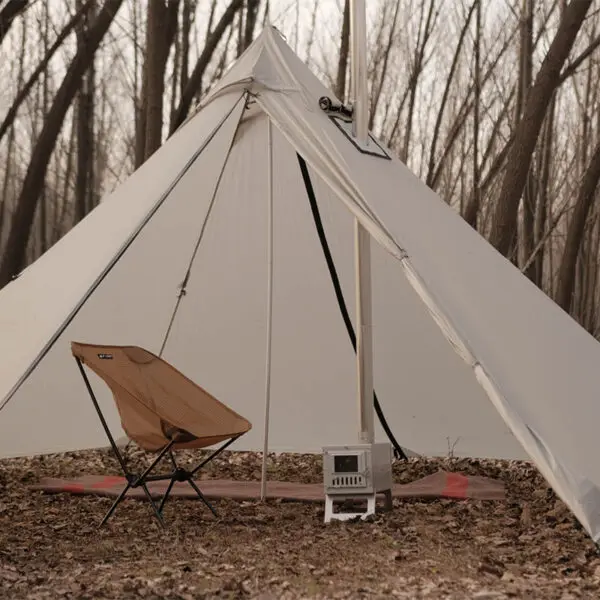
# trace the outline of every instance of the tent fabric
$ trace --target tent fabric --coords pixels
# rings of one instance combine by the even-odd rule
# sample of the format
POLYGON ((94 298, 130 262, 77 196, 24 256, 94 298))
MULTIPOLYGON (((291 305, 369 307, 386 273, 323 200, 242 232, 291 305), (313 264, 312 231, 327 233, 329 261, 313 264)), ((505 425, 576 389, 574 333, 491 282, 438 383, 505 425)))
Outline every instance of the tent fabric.
MULTIPOLYGON (((589 531, 600 531, 600 470, 594 451, 595 426, 600 410, 595 398, 600 382, 597 366, 600 356, 600 346, 593 338, 488 244, 482 238, 396 159, 390 165, 383 161, 370 161, 370 170, 360 168, 364 158, 348 145, 341 146, 341 156, 332 155, 330 138, 317 125, 323 116, 307 110, 301 125, 295 113, 301 109, 299 98, 287 93, 281 102, 274 102, 273 91, 261 93, 260 102, 290 140, 302 139, 311 151, 301 152, 306 161, 318 171, 328 171, 331 184, 342 199, 346 190, 347 205, 378 242, 402 261, 406 276, 448 339, 463 359, 474 368, 475 375, 506 422, 550 483, 589 531), (376 221, 388 224, 389 229, 378 228, 374 233, 372 222, 361 210, 365 198, 369 199, 376 221), (385 192, 393 189, 402 190, 400 202, 389 202, 385 192), (324 156, 337 158, 338 173, 323 160, 324 156), (567 433, 565 423, 578 425, 567 433)), ((273 40, 271 55, 277 60, 299 68, 300 61, 288 47, 273 40)), ((293 69, 306 77, 297 81, 297 88, 321 95, 325 92, 305 69, 293 69)))
MULTIPOLYGON (((137 345, 158 350, 165 333, 187 262, 198 235, 198 223, 204 218, 207 205, 216 185, 218 170, 231 146, 244 106, 242 94, 233 94, 218 100, 166 142, 157 157, 153 156, 72 230, 0 292, 0 456, 31 455, 105 446, 106 440, 80 377, 73 365, 69 344, 73 339, 137 345), (27 423, 28 436, 22 434, 21 423, 27 423)), ((118 438, 122 431, 111 394, 98 393, 98 399, 109 425, 118 438)), ((192 373, 193 380, 203 380, 192 373)))
MULTIPOLYGON (((373 315, 375 387, 392 430, 402 445, 422 454, 531 459, 595 540, 600 539, 600 467, 595 459, 595 425, 599 421, 600 345, 400 163, 360 152, 318 105, 320 96, 333 96, 269 26, 228 72, 181 129, 153 157, 61 241, 0 292, 0 403, 0 455, 28 454, 91 447, 101 442, 90 415, 81 408, 81 387, 67 369, 69 339, 103 340, 165 350, 163 357, 255 423, 264 421, 268 238, 268 122, 273 124, 273 300, 270 449, 278 451, 318 451, 323 444, 352 443, 357 436, 355 356, 342 322, 311 215, 297 159, 299 153, 308 167, 349 312, 354 319, 353 220, 358 219, 372 236, 373 315), (41 423, 30 438, 17 434, 21 422, 36 429, 36 417, 41 423)), ((256 427, 235 446, 240 449, 261 449, 264 432, 256 427)))
POLYGON ((72 354, 103 379, 111 390, 119 413, 123 429, 129 437, 145 450, 152 451, 162 449, 177 433, 181 439, 173 445, 173 449, 204 448, 243 434, 251 429, 250 423, 166 362, 145 349, 134 346, 115 346, 86 344, 71 342, 72 354))

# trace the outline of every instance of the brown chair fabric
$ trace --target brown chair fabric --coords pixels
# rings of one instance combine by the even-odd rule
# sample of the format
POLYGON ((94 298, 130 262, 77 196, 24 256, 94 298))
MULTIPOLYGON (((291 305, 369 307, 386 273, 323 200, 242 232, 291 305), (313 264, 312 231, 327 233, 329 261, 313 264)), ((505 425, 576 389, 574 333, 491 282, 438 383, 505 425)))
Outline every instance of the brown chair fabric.
POLYGON ((143 449, 153 451, 162 448, 173 438, 179 440, 172 448, 203 448, 243 434, 251 429, 250 422, 222 403, 162 359, 142 348, 135 346, 118 346, 96 345, 72 342, 71 347, 73 355, 105 381, 112 391, 125 433, 143 449))

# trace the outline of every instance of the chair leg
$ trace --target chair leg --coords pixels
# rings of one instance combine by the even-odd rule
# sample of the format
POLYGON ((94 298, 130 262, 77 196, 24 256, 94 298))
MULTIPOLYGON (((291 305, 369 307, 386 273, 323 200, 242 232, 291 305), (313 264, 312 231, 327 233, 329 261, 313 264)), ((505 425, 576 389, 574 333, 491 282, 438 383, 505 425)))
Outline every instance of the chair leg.
POLYGON ((198 486, 196 484, 190 476, 187 480, 190 485, 194 490, 200 498, 210 510, 216 518, 218 518, 218 514, 202 493, 198 486))
POLYGON ((105 515, 100 524, 99 527, 103 526, 113 514, 117 506, 123 499, 128 491, 131 487, 131 482, 128 482, 127 484, 112 505, 108 511, 105 515))
POLYGON ((158 511, 161 515, 163 510, 163 509, 175 482, 175 478, 171 478, 171 479, 164 495, 159 506, 158 511))
POLYGON ((162 527, 164 527, 164 522, 161 515, 156 506, 145 483, 146 479, 165 454, 170 451, 175 441, 171 440, 161 451, 151 465, 147 467, 145 471, 135 479, 128 471, 126 462, 119 450, 98 403, 84 368, 81 360, 76 357, 76 361, 79 369, 93 404, 113 450, 127 479, 127 484, 115 501, 101 522, 99 527, 103 526, 112 515, 118 505, 123 499, 130 488, 140 486, 143 488, 152 508, 162 527))
POLYGON ((150 503, 154 513, 162 527, 164 528, 165 524, 163 518, 161 514, 157 508, 155 503, 147 487, 146 483, 141 483, 141 487, 142 487, 150 503))
POLYGON ((143 485, 147 478, 150 474, 167 452, 169 452, 174 442, 172 439, 161 451, 152 463, 146 468, 142 474, 138 476, 136 480, 133 484, 136 488, 139 485, 143 485))
POLYGON ((240 437, 239 435, 230 439, 221 446, 215 450, 205 459, 192 470, 190 474, 193 476, 201 469, 212 460, 221 453, 228 447, 236 441, 240 437))

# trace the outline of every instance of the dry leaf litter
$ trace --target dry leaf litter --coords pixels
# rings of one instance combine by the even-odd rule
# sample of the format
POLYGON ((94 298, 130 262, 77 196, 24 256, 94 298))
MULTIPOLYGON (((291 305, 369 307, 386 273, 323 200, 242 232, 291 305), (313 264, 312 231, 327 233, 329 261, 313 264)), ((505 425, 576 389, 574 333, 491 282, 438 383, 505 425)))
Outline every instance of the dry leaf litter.
MULTIPOLYGON (((507 598, 557 600, 600 598, 600 554, 568 510, 529 463, 451 459, 414 459, 394 466, 395 481, 403 483, 443 470, 500 478, 507 486, 506 502, 437 500, 433 501, 395 500, 393 512, 362 522, 324 524, 322 503, 214 501, 220 517, 216 520, 199 502, 176 498, 165 506, 166 531, 160 529, 146 501, 125 500, 104 529, 96 527, 113 500, 107 498, 33 492, 27 488, 41 477, 75 477, 85 474, 119 474, 116 462, 107 449, 41 457, 0 461, 0 599, 107 599, 188 600, 204 598, 398 598, 503 600, 507 598)), ((311 483, 322 481, 321 456, 287 455, 269 456, 270 479, 311 483)), ((260 479, 261 454, 225 452, 202 473, 204 478, 260 479)), ((141 464, 148 458, 135 448, 128 450, 129 460, 141 464)), ((200 453, 188 452, 183 461, 197 459, 200 453)))

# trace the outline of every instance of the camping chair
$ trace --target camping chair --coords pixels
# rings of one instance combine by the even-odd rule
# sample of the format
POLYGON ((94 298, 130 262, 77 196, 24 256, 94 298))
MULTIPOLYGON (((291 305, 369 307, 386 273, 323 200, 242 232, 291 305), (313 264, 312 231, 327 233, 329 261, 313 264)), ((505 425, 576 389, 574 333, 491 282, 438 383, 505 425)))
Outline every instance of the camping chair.
POLYGON ((166 502, 175 482, 187 482, 216 517, 216 511, 204 496, 193 478, 202 468, 242 435, 251 429, 251 423, 233 411, 159 357, 140 347, 94 345, 72 342, 71 349, 100 420, 125 476, 126 485, 102 520, 100 526, 104 525, 131 488, 142 488, 160 524, 164 526, 162 514, 166 502), (131 472, 112 435, 92 389, 84 365, 101 377, 111 390, 120 416, 122 426, 127 436, 145 450, 158 453, 152 463, 140 474, 131 472), (178 467, 173 450, 205 448, 226 441, 192 470, 178 467), (147 483, 168 480, 169 484, 158 509, 148 489, 147 483), (167 474, 151 474, 165 455, 169 456, 173 470, 167 474))

